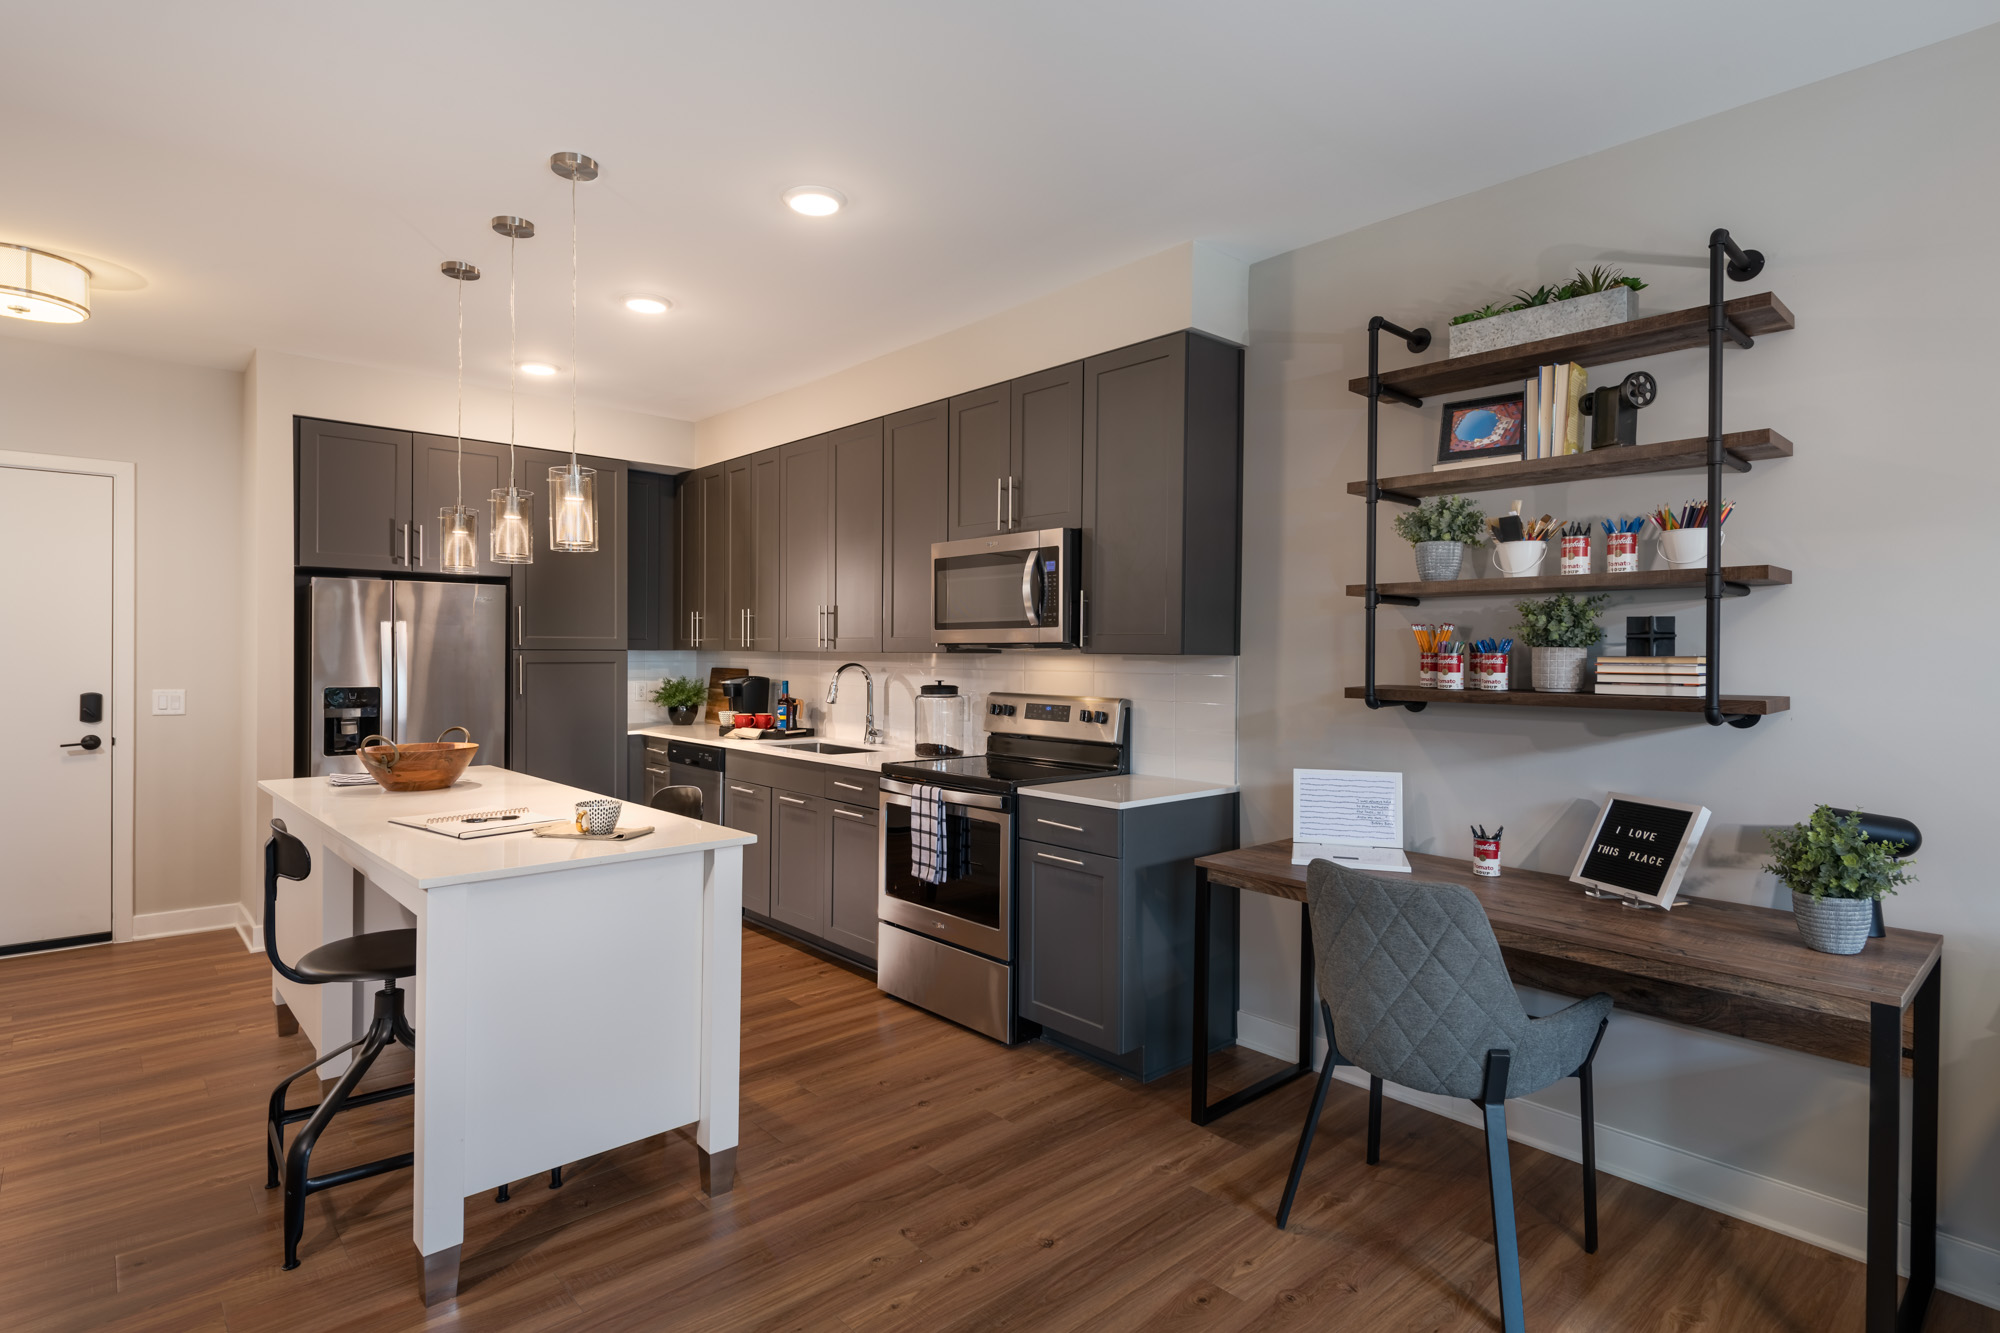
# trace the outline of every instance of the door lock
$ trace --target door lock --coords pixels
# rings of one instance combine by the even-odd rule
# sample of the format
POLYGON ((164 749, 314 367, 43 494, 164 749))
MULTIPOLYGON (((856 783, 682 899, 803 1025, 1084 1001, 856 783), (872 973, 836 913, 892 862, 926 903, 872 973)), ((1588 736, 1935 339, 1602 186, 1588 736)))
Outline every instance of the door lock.
POLYGON ((99 736, 92 734, 87 734, 78 741, 59 744, 59 748, 71 749, 80 748, 87 751, 95 751, 103 744, 99 736))

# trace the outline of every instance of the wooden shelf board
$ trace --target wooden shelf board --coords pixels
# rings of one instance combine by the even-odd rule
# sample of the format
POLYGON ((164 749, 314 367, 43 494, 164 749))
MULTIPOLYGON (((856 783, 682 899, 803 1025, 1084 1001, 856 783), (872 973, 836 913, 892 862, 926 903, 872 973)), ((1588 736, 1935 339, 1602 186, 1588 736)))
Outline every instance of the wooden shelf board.
MULTIPOLYGON (((1707 440, 1699 437, 1595 450, 1572 455, 1380 478, 1379 485, 1385 496, 1421 498, 1615 477, 1701 470, 1707 467, 1707 440)), ((1756 461, 1792 457, 1793 443, 1773 430, 1759 429, 1725 434, 1724 448, 1746 459, 1756 461)), ((1348 494, 1366 497, 1366 479, 1348 482, 1348 494)))
MULTIPOLYGON (((1643 571, 1632 573, 1594 573, 1587 575, 1555 575, 1519 578, 1499 577, 1492 578, 1382 583, 1377 587, 1380 594, 1418 597, 1425 599, 1562 592, 1610 592, 1671 589, 1704 592, 1705 569, 1643 571)), ((1789 585, 1793 578, 1791 570, 1771 565, 1724 566, 1721 571, 1724 581, 1756 587, 1789 585)), ((1346 586, 1347 596, 1365 598, 1366 584, 1346 586)), ((1557 558, 1553 549, 1548 559, 1557 558)))
MULTIPOLYGON (((1595 365, 1705 346, 1708 339, 1708 308, 1706 304, 1578 333, 1385 371, 1380 375, 1383 385, 1423 398, 1525 379, 1545 364, 1568 362, 1595 365)), ((1726 302, 1729 319, 1753 337, 1795 328, 1793 314, 1773 292, 1762 292, 1726 302)), ((1365 396, 1369 390, 1366 376, 1350 380, 1350 391, 1365 396)), ((1443 330, 1439 330, 1438 346, 1444 343, 1443 330)))
MULTIPOLYGON (((1550 693, 1530 691, 1449 691, 1409 686, 1377 685, 1376 694, 1378 701, 1400 704, 1405 702, 1454 703, 1585 709, 1603 711, 1671 712, 1701 715, 1706 705, 1700 697, 1671 697, 1550 693)), ((1789 696, 1770 695, 1722 695, 1720 703, 1724 715, 1768 715, 1789 710, 1789 696)), ((1366 688, 1357 686, 1345 689, 1345 698, 1366 699, 1366 688)))

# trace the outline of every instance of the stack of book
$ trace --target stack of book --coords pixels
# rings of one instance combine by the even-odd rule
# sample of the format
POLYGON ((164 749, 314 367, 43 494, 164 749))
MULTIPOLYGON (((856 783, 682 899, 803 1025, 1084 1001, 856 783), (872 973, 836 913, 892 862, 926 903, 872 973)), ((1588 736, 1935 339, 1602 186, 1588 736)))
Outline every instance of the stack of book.
POLYGON ((1705 694, 1707 682, 1707 662, 1705 656, 1655 656, 1651 657, 1600 657, 1596 665, 1596 693, 1609 695, 1668 697, 1695 697, 1705 694))
POLYGON ((1553 457, 1581 452, 1583 436, 1580 403, 1587 390, 1586 368, 1576 363, 1540 366, 1537 378, 1525 382, 1522 439, 1524 459, 1553 457))

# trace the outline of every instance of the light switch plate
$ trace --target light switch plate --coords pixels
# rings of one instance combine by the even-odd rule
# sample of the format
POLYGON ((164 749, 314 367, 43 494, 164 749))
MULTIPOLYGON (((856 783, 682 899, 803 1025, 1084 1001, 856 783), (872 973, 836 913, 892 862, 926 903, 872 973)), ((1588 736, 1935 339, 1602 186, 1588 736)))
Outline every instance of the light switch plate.
POLYGON ((155 689, 153 693, 152 715, 185 715, 185 689, 155 689))

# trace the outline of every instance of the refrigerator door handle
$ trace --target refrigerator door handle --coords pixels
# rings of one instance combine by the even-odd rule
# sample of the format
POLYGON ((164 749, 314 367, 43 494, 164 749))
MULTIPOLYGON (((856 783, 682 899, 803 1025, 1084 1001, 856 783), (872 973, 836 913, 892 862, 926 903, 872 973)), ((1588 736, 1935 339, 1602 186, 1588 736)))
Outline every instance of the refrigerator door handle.
POLYGON ((395 740, 400 743, 414 739, 408 734, 409 686, 409 649, 410 627, 407 621, 400 618, 393 622, 394 692, 395 740))
POLYGON ((381 692, 381 716, 386 726, 392 726, 397 704, 393 663, 393 621, 380 621, 378 625, 378 642, 381 661, 379 680, 381 692))

